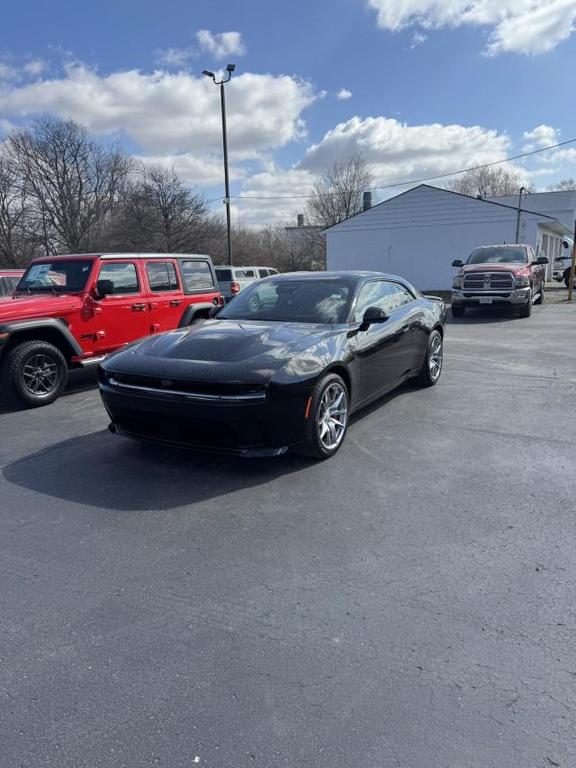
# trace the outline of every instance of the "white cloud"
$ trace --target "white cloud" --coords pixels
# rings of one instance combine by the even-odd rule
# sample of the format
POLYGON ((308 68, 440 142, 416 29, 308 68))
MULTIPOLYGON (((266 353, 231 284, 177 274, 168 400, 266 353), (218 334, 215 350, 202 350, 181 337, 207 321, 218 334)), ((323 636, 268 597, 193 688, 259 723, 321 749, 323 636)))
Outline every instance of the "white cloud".
POLYGON ((246 52, 241 33, 235 31, 231 31, 215 34, 205 29, 198 31, 196 35, 197 40, 200 50, 212 56, 216 59, 223 59, 229 56, 242 56, 246 52))
MULTIPOLYGON (((191 153, 175 154, 136 156, 136 159, 141 161, 148 165, 158 165, 169 169, 173 168, 184 182, 190 185, 204 187, 209 187, 223 184, 223 169, 222 158, 214 155, 201 156, 191 153)), ((235 181, 245 178, 247 172, 239 166, 231 165, 230 172, 230 180, 235 181)))
POLYGON ((341 88, 336 95, 337 99, 342 101, 349 100, 352 96, 353 95, 351 91, 345 88, 341 88))
MULTIPOLYGON (((95 133, 127 136, 140 147, 144 154, 175 154, 194 152, 200 156, 221 149, 221 120, 218 93, 212 82, 183 72, 172 74, 163 71, 147 74, 135 70, 118 72, 103 76, 81 65, 68 66, 64 77, 29 84, 6 86, 0 90, 0 119, 21 118, 43 113, 76 120, 95 133)), ((227 90, 229 142, 232 152, 255 154, 283 146, 306 135, 302 113, 316 98, 311 85, 292 76, 277 76, 245 73, 233 78, 227 90)))
POLYGON ((468 25, 484 26, 492 29, 486 50, 487 55, 495 55, 506 52, 521 53, 531 55, 541 54, 551 50, 573 33, 576 27, 576 0, 367 0, 367 5, 376 11, 379 26, 394 32, 411 27, 430 29, 468 25))
POLYGON ((427 35, 424 34, 418 31, 413 34, 411 42, 410 48, 413 49, 423 44, 427 39, 427 35))
POLYGON ((36 77, 40 75, 45 71, 46 67, 46 63, 42 59, 38 58, 34 58, 29 60, 24 64, 22 68, 24 73, 30 76, 36 77))
POLYGON ((190 47, 180 48, 172 48, 156 51, 155 55, 155 59, 158 64, 169 68, 182 69, 186 67, 192 58, 193 59, 196 55, 196 49, 191 45, 190 47))
POLYGON ((507 136, 479 126, 446 125, 438 124, 408 125, 391 118, 379 117, 362 118, 355 116, 326 133, 322 140, 308 149, 299 167, 315 174, 334 161, 345 159, 360 152, 369 164, 377 184, 385 184, 444 173, 470 166, 500 160, 506 157, 510 144, 507 136))
POLYGON ((314 182, 314 175, 305 170, 293 169, 285 170, 277 167, 272 164, 266 171, 250 176, 243 186, 241 195, 247 199, 234 200, 234 212, 236 220, 247 226, 278 225, 295 225, 297 213, 303 213, 306 203, 306 199, 297 196, 311 194, 314 182))
POLYGON ((551 126, 543 124, 530 131, 523 132, 523 138, 525 143, 523 149, 526 151, 531 151, 535 149, 553 145, 559 142, 558 130, 551 126))
POLYGON ((0 62, 0 81, 6 81, 18 79, 18 72, 16 68, 4 62, 0 62))

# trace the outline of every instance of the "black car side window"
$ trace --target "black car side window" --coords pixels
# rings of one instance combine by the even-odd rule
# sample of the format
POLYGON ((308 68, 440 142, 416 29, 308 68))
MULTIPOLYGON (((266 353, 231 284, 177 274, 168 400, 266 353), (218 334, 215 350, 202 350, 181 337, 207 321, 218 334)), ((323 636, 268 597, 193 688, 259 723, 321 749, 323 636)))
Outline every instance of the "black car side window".
POLYGON ((416 299, 409 290, 399 284, 391 283, 390 286, 390 295, 391 311, 414 301, 416 299))
POLYGON ((358 296, 354 313, 354 321, 361 322, 365 312, 370 307, 379 307, 389 313, 389 290, 390 284, 382 280, 375 280, 366 284, 362 287, 358 296))

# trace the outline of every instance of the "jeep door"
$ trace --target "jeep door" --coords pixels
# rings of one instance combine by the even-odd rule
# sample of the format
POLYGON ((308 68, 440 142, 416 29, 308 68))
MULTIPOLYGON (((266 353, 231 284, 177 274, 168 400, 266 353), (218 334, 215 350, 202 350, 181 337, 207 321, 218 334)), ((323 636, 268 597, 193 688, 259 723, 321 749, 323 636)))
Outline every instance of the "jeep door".
POLYGON ((99 265, 96 286, 99 281, 107 281, 109 292, 105 296, 94 301, 95 351, 102 354, 108 353, 134 340, 149 335, 149 315, 146 291, 137 260, 123 259, 102 259, 99 265))
POLYGON ((160 260, 156 258, 143 260, 145 277, 147 282, 149 310, 149 327, 150 333, 156 333, 173 329, 178 327, 181 318, 185 309, 183 291, 177 266, 176 260, 167 258, 160 260))

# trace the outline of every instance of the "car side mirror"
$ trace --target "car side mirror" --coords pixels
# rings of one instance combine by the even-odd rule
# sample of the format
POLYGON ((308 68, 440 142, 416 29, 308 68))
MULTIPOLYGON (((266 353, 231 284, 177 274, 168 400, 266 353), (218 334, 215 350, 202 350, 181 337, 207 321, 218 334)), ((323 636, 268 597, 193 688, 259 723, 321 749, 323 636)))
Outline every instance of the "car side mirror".
POLYGON ((462 260, 458 259, 452 262, 452 267, 457 267, 459 268, 463 266, 463 264, 462 260))
POLYGON ((531 262, 535 265, 547 265, 549 262, 548 258, 544 257, 538 257, 535 261, 531 262))
POLYGON ((361 327, 364 329, 368 328, 370 325, 375 324, 383 323, 387 321, 389 316, 381 307, 372 306, 367 308, 363 316, 361 327))
POLYGON ((109 295, 114 294, 114 284, 112 280, 106 279, 102 279, 97 281, 96 288, 96 299, 102 299, 109 295))

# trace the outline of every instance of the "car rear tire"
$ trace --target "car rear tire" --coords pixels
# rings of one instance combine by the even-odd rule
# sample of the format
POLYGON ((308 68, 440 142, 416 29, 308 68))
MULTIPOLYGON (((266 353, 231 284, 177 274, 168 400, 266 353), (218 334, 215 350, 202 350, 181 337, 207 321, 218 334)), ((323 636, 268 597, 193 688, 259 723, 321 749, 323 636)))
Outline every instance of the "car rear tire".
POLYGON ((451 309, 452 315, 453 317, 458 318, 463 317, 465 316, 466 308, 465 306, 453 305, 452 305, 451 309))
POLYGON ((349 393, 345 381, 337 374, 328 374, 318 381, 312 393, 305 429, 305 442, 296 449, 301 454, 319 460, 328 459, 338 451, 344 440, 348 425, 349 411, 349 393))
POLYGON ((429 338, 425 359, 420 373, 417 380, 419 385, 425 387, 434 386, 438 381, 442 372, 443 362, 443 338, 441 333, 437 330, 433 330, 429 338))
POLYGON ((52 403, 62 394, 66 387, 68 379, 68 368, 66 360, 58 348, 50 343, 42 341, 28 341, 17 345, 8 352, 3 371, 2 392, 10 399, 17 398, 30 407, 38 407, 52 403))

